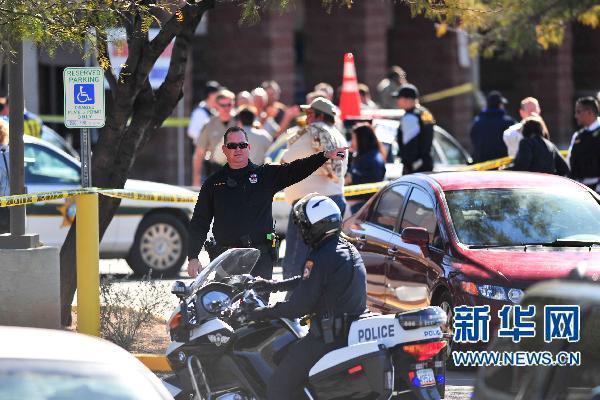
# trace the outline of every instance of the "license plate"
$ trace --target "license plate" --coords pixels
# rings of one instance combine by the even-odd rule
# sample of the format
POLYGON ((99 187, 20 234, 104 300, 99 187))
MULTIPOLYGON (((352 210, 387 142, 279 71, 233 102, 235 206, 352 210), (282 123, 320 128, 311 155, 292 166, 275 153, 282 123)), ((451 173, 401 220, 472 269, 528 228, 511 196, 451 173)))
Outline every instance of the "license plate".
POLYGON ((421 370, 417 370, 416 373, 421 385, 421 387, 433 385, 436 383, 434 373, 432 369, 423 369, 421 370))

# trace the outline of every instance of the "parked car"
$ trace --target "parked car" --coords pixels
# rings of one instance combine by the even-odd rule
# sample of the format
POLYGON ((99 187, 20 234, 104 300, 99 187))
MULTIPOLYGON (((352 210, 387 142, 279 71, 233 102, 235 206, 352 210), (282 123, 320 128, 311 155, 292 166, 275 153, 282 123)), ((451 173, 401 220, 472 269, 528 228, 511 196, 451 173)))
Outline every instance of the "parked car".
POLYGON ((600 267, 600 210, 599 197, 585 186, 569 179, 551 175, 505 171, 473 171, 406 175, 390 183, 367 202, 358 213, 344 222, 343 231, 356 243, 363 257, 368 275, 368 300, 370 308, 387 313, 396 312, 413 306, 404 295, 406 285, 421 286, 427 290, 430 304, 442 307, 452 322, 452 308, 457 305, 490 305, 492 332, 498 324, 497 312, 503 305, 517 303, 521 300, 524 290, 532 284, 546 279, 563 277, 576 267, 586 265, 596 268, 600 267))
POLYGON ((532 305, 536 306, 537 312, 534 320, 538 328, 536 337, 524 337, 518 344, 508 337, 496 338, 488 350, 500 352, 551 352, 555 357, 558 352, 581 352, 581 366, 488 366, 479 368, 473 398, 477 400, 514 400, 518 399, 545 400, 598 400, 600 396, 600 346, 597 339, 600 323, 600 285, 590 280, 582 281, 554 280, 537 284, 528 289, 522 302, 524 306, 532 305), (543 339, 543 306, 550 305, 580 305, 580 340, 575 342, 560 339, 547 344, 543 339))
MULTIPOLYGON (((139 274, 147 274, 151 269, 154 276, 170 276, 178 273, 187 255, 187 226, 193 212, 194 203, 172 203, 123 199, 100 244, 100 256, 106 258, 126 258, 132 270, 139 274)), ((42 192, 80 188, 80 162, 60 149, 45 141, 24 135, 25 181, 28 193, 42 192)), ((42 242, 48 245, 60 247, 64 240, 75 215, 75 203, 73 197, 68 199, 43 202, 27 205, 27 231, 39 233, 42 242)), ((128 190, 188 195, 195 195, 195 192, 179 187, 158 183, 129 179, 124 186, 128 190)))
MULTIPOLYGON (((467 165, 472 163, 472 158, 468 153, 452 135, 436 124, 434 130, 434 139, 432 145, 432 153, 435 171, 450 171, 459 170, 467 165)), ((397 132, 399 121, 391 119, 374 119, 373 123, 380 139, 385 143, 395 140, 395 132, 397 132), (389 134, 394 132, 393 139, 389 134)), ((273 204, 273 217, 276 223, 276 231, 280 234, 285 234, 287 228, 289 215, 291 206, 286 201, 278 201, 273 204)), ((280 162, 286 149, 287 138, 294 132, 287 132, 282 135, 272 144, 267 153, 266 162, 280 162)), ((401 161, 396 159, 396 161, 386 163, 386 171, 385 180, 392 180, 401 177, 403 168, 401 161)), ((397 151, 397 145, 391 142, 385 146, 395 155, 397 151)), ((350 214, 348 206, 348 215, 350 214)))
POLYGON ((0 326, 0 335, 6 345, 0 346, 0 399, 25 399, 48 400, 52 399, 71 400, 168 400, 173 398, 155 375, 131 354, 116 345, 101 339, 77 333, 56 330, 0 326))

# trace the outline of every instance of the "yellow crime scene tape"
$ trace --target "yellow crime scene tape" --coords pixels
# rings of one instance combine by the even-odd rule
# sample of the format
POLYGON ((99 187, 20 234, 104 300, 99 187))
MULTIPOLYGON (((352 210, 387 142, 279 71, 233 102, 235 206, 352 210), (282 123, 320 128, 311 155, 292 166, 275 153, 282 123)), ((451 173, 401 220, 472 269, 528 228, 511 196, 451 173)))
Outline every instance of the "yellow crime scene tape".
POLYGON ((19 206, 41 202, 62 199, 82 194, 90 193, 94 193, 96 190, 92 188, 88 189, 78 189, 61 191, 45 192, 30 194, 11 195, 9 196, 0 197, 0 207, 4 207, 19 206))
MULTIPOLYGON (((115 198, 145 201, 188 203, 195 203, 197 200, 197 194, 191 195, 186 195, 152 192, 147 192, 133 191, 122 189, 107 189, 90 188, 86 189, 81 189, 16 195, 0 197, 0 207, 20 206, 40 202, 62 199, 82 194, 91 193, 96 193, 115 198)), ((377 192, 381 187, 385 186, 386 182, 378 182, 378 183, 354 185, 345 187, 344 194, 346 197, 350 197, 377 192)), ((273 199, 275 201, 283 201, 285 198, 283 192, 278 192, 273 199)))
POLYGON ((466 83, 460 85, 443 90, 425 95, 421 96, 419 100, 421 103, 425 103, 432 102, 440 100, 447 98, 456 96, 474 91, 474 85, 471 83, 466 83))
MULTIPOLYGON (((49 192, 43 192, 32 194, 25 194, 0 197, 0 207, 20 206, 34 203, 61 199, 87 193, 98 193, 110 197, 133 200, 182 203, 195 203, 197 200, 197 194, 191 195, 182 195, 165 193, 133 191, 122 189, 107 189, 89 188, 87 189, 79 189, 49 192)), ((389 182, 383 181, 382 182, 353 185, 344 187, 344 197, 352 197, 367 194, 375 193, 389 182)), ((513 157, 504 157, 497 159, 483 162, 463 167, 460 171, 480 171, 493 170, 511 164, 513 157)), ((285 197, 283 192, 277 192, 272 199, 275 201, 284 201, 285 197)), ((561 150, 560 152, 563 156, 567 156, 568 150, 561 150)))
POLYGON ((164 193, 132 191, 123 189, 107 189, 97 191, 103 195, 116 198, 136 200, 164 202, 188 203, 195 203, 197 200, 197 194, 193 195, 181 195, 164 193))

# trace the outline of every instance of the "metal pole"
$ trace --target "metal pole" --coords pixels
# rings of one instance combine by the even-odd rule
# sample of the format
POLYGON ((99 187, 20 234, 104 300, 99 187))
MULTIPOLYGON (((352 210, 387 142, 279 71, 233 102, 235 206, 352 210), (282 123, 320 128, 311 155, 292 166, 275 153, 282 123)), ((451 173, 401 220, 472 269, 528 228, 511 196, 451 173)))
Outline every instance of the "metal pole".
POLYGON ((92 187, 91 162, 91 151, 90 128, 82 128, 80 132, 80 144, 81 170, 81 185, 85 188, 92 187))
POLYGON ((98 193, 76 195, 76 206, 77 210, 76 223, 76 248, 77 270, 77 305, 78 309, 77 326, 78 332, 96 336, 100 336, 100 305, 99 272, 99 225, 98 193))
MULTIPOLYGON (((23 45, 22 40, 15 39, 13 43, 14 52, 14 60, 9 63, 9 103, 10 107, 9 114, 10 125, 9 134, 10 158, 10 195, 21 194, 25 193, 24 178, 24 145, 23 141, 24 123, 23 69, 23 45)), ((25 206, 15 206, 10 208, 10 228, 12 236, 20 236, 25 234, 25 206)))

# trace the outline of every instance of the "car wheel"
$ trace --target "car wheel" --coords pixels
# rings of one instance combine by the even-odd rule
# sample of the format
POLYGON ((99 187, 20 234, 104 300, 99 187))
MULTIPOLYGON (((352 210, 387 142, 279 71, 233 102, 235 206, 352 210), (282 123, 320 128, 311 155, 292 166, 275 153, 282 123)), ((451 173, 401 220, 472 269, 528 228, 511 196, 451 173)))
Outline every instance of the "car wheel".
POLYGON ((448 365, 452 364, 452 358, 451 354, 452 350, 453 324, 453 304, 451 296, 449 292, 443 292, 436 301, 433 305, 438 306, 446 313, 447 319, 447 323, 442 326, 442 330, 445 334, 449 334, 450 336, 447 349, 448 365))
POLYGON ((150 275, 154 277, 171 277, 177 275, 184 263, 187 251, 187 230, 183 222, 173 215, 164 213, 150 215, 144 218, 138 227, 133 245, 127 258, 127 262, 133 271, 140 275, 150 275))

